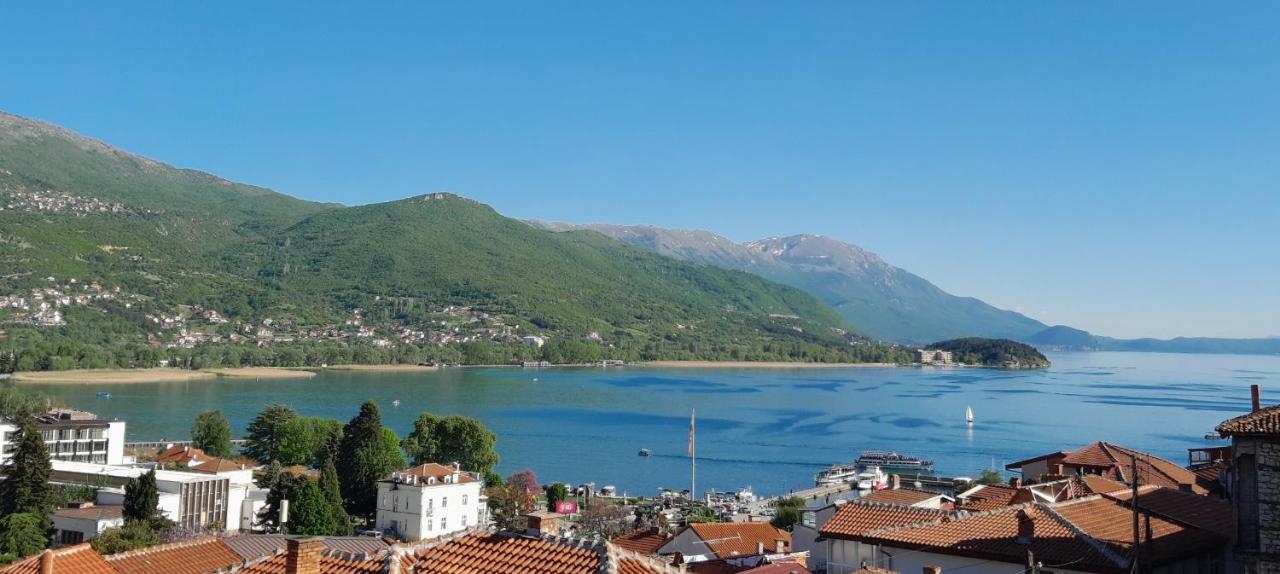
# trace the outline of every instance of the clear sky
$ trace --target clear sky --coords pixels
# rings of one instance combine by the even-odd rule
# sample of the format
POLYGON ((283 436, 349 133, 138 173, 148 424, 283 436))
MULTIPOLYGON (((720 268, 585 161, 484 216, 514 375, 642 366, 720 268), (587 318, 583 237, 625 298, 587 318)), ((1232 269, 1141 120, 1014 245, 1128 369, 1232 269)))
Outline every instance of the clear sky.
POLYGON ((1113 336, 1280 336, 1280 4, 1180 2, 609 2, 572 2, 337 3, 231 2, 32 2, 0 6, 0 109, 57 123, 134 152, 310 199, 358 205, 444 189, 480 200, 511 216, 580 222, 642 223, 713 230, 737 240, 796 233, 819 233, 856 243, 956 294, 972 296, 1043 319, 1113 336))

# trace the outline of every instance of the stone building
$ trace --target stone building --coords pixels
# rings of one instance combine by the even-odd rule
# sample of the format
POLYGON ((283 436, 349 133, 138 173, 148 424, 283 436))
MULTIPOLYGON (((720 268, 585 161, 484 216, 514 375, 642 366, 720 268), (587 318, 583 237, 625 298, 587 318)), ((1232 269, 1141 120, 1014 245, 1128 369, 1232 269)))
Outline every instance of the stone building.
POLYGON ((950 365, 954 363, 952 352, 948 351, 932 349, 921 349, 917 351, 917 362, 923 365, 950 365))
POLYGON ((1280 471, 1280 414, 1280 405, 1261 408, 1257 385, 1253 390, 1253 407, 1250 413, 1222 422, 1216 429, 1220 435, 1232 439, 1231 462, 1225 481, 1233 504, 1236 530, 1234 553, 1240 573, 1265 573, 1280 572, 1280 471))

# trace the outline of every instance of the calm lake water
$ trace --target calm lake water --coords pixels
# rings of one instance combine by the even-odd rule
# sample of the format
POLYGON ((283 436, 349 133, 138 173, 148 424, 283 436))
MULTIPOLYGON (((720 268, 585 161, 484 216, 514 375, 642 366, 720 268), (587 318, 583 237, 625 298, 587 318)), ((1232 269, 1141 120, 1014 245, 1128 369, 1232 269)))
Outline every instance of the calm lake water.
POLYGON ((654 494, 659 487, 688 488, 687 433, 690 409, 697 408, 698 488, 732 489, 751 484, 760 495, 811 486, 813 473, 826 465, 851 461, 863 449, 890 449, 935 460, 939 474, 976 476, 982 468, 1103 439, 1185 463, 1186 448, 1207 445, 1203 437, 1220 421, 1248 410, 1250 383, 1262 384, 1264 402, 1280 401, 1280 357, 1127 353, 1052 354, 1053 369, 1029 372, 970 369, 867 368, 831 369, 453 369, 424 373, 326 373, 309 380, 225 380, 183 383, 99 385, 30 385, 73 406, 128 421, 129 440, 184 439, 197 412, 218 408, 228 416, 237 437, 262 405, 280 401, 303 414, 349 419, 366 398, 380 403, 385 423, 404 436, 420 411, 477 417, 498 434, 502 474, 532 467, 541 481, 609 483, 633 494, 654 494), (965 405, 972 405, 977 422, 969 429, 964 421, 965 405), (636 456, 641 447, 654 451, 650 459, 636 456), (95 393, 110 390, 112 399, 97 399, 95 393))

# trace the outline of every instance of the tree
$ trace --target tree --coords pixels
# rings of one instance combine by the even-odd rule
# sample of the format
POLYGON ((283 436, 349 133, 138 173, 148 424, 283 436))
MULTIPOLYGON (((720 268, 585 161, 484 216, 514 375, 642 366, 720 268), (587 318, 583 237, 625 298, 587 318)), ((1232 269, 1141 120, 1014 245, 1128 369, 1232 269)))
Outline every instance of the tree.
POLYGON ((285 471, 278 461, 273 461, 265 470, 256 477, 255 484, 260 488, 268 491, 264 506, 257 515, 259 525, 267 532, 278 532, 280 528, 280 519, 281 502, 292 498, 296 481, 293 475, 285 471))
POLYGON ((780 499, 775 504, 775 515, 771 522, 772 525, 780 529, 791 530, 792 527, 802 519, 802 512, 806 505, 805 501, 801 498, 792 496, 780 499))
POLYGON ((544 491, 547 499, 547 509, 552 512, 556 512, 556 502, 568 499, 568 487, 563 483, 555 482, 544 487, 544 491))
POLYGON ((12 420, 23 420, 46 410, 50 407, 50 401, 42 395, 11 385, 2 385, 0 389, 0 418, 12 420))
POLYGON ((1004 478, 1000 472, 994 469, 984 469, 981 473, 979 477, 975 482, 982 485, 998 485, 1004 483, 1004 478))
POLYGON ((290 534, 309 535, 332 535, 338 527, 323 493, 314 481, 304 477, 299 477, 296 485, 293 490, 294 495, 290 503, 289 520, 287 527, 290 534))
POLYGON ((490 517, 499 530, 523 530, 525 526, 525 520, 522 516, 521 501, 529 500, 527 496, 521 489, 514 489, 507 485, 498 485, 486 489, 487 503, 490 517))
POLYGON ((130 479, 126 485, 123 509, 123 516, 127 522, 132 521, 152 525, 158 517, 159 496, 154 469, 137 478, 130 479))
POLYGON ((588 501, 582 511, 581 520, 581 525, 587 532, 594 533, 606 538, 612 538, 630 531, 634 528, 635 519, 633 514, 622 505, 609 503, 599 498, 595 498, 588 501))
POLYGON ((29 556, 45 549, 49 539, 45 525, 45 520, 42 516, 26 512, 19 512, 6 515, 0 519, 0 554, 9 554, 19 557, 29 556))
POLYGON ((49 482, 52 472, 48 452, 40 433, 28 419, 20 427, 13 441, 17 445, 11 457, 0 471, 6 477, 0 484, 0 516, 17 513, 29 513, 41 518, 43 524, 47 525, 47 514, 51 510, 52 492, 49 482))
POLYGON ((393 430, 385 427, 382 430, 382 440, 381 444, 382 456, 382 463, 387 470, 383 474, 382 479, 385 475, 400 469, 406 468, 407 464, 404 452, 401 446, 401 440, 393 430))
POLYGON ((287 406, 279 404, 272 404, 263 408, 248 425, 245 444, 242 450, 245 455, 265 464, 278 459, 279 455, 279 443, 283 433, 283 427, 291 420, 297 417, 297 413, 287 406))
POLYGON ((507 487, 511 489, 513 495, 518 495, 517 500, 520 512, 525 513, 532 512, 539 488, 535 473, 530 469, 526 469, 510 475, 506 481, 507 487))
POLYGON ((499 461, 499 456, 495 449, 496 435, 490 431, 477 419, 454 415, 442 417, 423 412, 415 422, 413 430, 404 441, 404 448, 416 465, 432 462, 447 464, 458 461, 464 470, 486 474, 494 468, 499 461))
POLYGON ((352 531, 350 518, 344 507, 340 491, 340 485, 333 459, 329 458, 324 463, 319 482, 319 487, 334 519, 335 527, 331 535, 342 536, 350 535, 352 531))
POLYGON ((121 527, 107 529, 91 541, 92 547, 98 552, 104 555, 114 554, 151 546, 161 543, 161 539, 157 534, 148 524, 141 522, 127 522, 121 527))
POLYGON ((212 456, 219 457, 228 457, 232 454, 230 426, 225 416, 218 410, 201 412, 195 420, 192 430, 192 440, 193 446, 212 456))
POLYGON ((373 519, 376 508, 376 483, 397 469, 387 449, 387 436, 383 431, 379 410, 375 402, 367 401, 361 406, 360 412, 345 425, 338 458, 342 463, 339 473, 341 489, 348 513, 353 517, 360 519, 367 523, 373 519))

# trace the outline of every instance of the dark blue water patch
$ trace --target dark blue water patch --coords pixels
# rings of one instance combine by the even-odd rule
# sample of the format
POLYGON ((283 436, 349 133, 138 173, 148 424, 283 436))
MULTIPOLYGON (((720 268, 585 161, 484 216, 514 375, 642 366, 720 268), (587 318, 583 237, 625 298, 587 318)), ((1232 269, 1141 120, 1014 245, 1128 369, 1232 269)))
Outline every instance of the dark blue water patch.
MULTIPOLYGON (((829 464, 811 461, 804 461, 782 460, 771 458, 752 459, 734 458, 726 458, 700 455, 696 458, 699 463, 708 462, 735 464, 766 465, 782 465, 802 467, 809 467, 815 470, 825 468, 829 464)), ((671 454, 655 453, 651 454, 652 458, 672 459, 690 459, 687 453, 671 454)))
POLYGON ((762 392, 762 389, 751 387, 729 387, 727 388, 686 388, 674 389, 679 392, 689 394, 745 394, 762 392))
POLYGON ((1230 369, 1230 372, 1250 374, 1271 375, 1280 375, 1280 372, 1272 371, 1253 370, 1245 369, 1230 369))
POLYGON ((1245 380, 1266 380, 1270 377, 1265 376, 1253 375, 1238 375, 1233 377, 1234 379, 1245 380))
POLYGON ((808 383, 796 384, 795 387, 801 389, 808 389, 825 391, 830 392, 836 392, 842 387, 844 383, 836 382, 827 382, 823 383, 808 383))
MULTIPOLYGON (((689 418, 682 416, 670 416, 621 411, 602 411, 596 410, 549 407, 545 408, 513 409, 502 413, 515 418, 540 419, 578 424, 605 426, 645 426, 679 428, 688 425, 689 418)), ((696 425, 698 430, 707 430, 718 431, 734 429, 744 426, 741 421, 713 418, 697 418, 696 425)))
POLYGON ((1143 390, 1165 392, 1169 391, 1200 392, 1222 394, 1235 392, 1237 388, 1230 385, 1221 385, 1194 383, 1185 383, 1168 382, 1164 383, 1147 385, 1141 384, 1109 383, 1089 383, 1074 385, 1073 386, 1081 388, 1125 390, 1143 390))
POLYGON ((858 414, 834 417, 826 421, 819 422, 803 425, 799 425, 792 428, 791 431, 799 434, 814 435, 827 435, 833 431, 833 427, 843 423, 861 420, 868 418, 867 415, 858 414))
POLYGON ((903 393, 894 395, 895 398, 924 398, 926 399, 939 398, 943 397, 945 393, 941 392, 935 392, 931 393, 925 392, 919 393, 903 393))
POLYGON ((712 388, 727 387, 728 385, 724 383, 695 379, 689 379, 649 376, 643 377, 632 377, 607 380, 603 383, 613 386, 631 388, 712 388))
POLYGON ((1003 394, 1045 394, 1049 391, 1045 391, 1037 389, 981 389, 982 392, 1003 394))
MULTIPOLYGON (((855 392, 865 392, 874 391, 880 389, 882 385, 873 385, 871 386, 855 388, 857 389, 850 389, 855 392)), ((885 385, 898 384, 896 383, 883 383, 885 385)))
POLYGON ((941 427, 942 425, 936 422, 926 419, 915 417, 902 417, 889 421, 889 424, 901 428, 913 428, 936 427, 941 427))
POLYGON ((1243 412, 1248 401, 1222 400, 1216 401, 1185 397, 1141 397, 1122 395, 1088 395, 1068 393, 1056 393, 1063 396, 1069 396, 1081 398, 1085 403, 1127 406, 1140 406, 1174 408, 1195 411, 1210 411, 1243 412))
POLYGON ((818 411, 800 410, 792 410, 788 411, 777 411, 778 416, 776 420, 759 426, 756 431, 761 434, 770 433, 787 432, 801 422, 823 415, 824 413, 818 411))
POLYGON ((1075 371, 1062 371, 1063 374, 1077 375, 1088 376, 1109 376, 1117 374, 1111 371, 1093 371, 1077 370, 1075 371))

